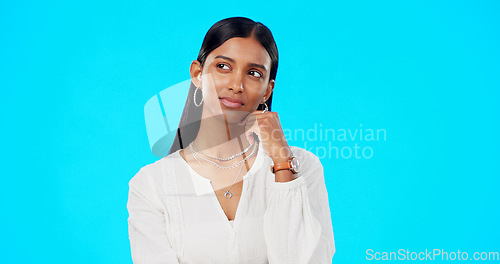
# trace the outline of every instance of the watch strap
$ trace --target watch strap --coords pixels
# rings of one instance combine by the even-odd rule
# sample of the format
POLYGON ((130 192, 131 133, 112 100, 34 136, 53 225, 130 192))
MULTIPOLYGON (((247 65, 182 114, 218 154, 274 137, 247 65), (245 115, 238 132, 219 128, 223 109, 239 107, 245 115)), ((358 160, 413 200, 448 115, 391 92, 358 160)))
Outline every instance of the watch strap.
POLYGON ((289 170, 293 172, 291 173, 295 173, 295 171, 291 169, 293 168, 291 162, 291 161, 293 158, 293 157, 288 160, 289 161, 281 162, 277 163, 273 165, 271 165, 271 172, 274 173, 281 170, 289 170))
POLYGON ((275 166, 271 166, 271 170, 274 174, 276 171, 283 170, 289 170, 291 167, 290 161, 285 161, 287 162, 282 162, 275 164, 273 165, 275 166))

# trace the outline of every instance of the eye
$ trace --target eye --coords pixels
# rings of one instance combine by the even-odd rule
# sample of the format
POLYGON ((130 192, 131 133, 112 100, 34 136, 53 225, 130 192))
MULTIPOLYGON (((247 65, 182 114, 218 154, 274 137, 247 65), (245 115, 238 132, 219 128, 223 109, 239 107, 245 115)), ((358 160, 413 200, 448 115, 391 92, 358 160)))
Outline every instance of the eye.
POLYGON ((216 67, 224 70, 228 70, 230 69, 228 65, 222 63, 218 63, 217 65, 216 63, 216 67))
POLYGON ((253 70, 249 72, 249 74, 255 77, 260 78, 262 77, 262 74, 260 72, 253 70))

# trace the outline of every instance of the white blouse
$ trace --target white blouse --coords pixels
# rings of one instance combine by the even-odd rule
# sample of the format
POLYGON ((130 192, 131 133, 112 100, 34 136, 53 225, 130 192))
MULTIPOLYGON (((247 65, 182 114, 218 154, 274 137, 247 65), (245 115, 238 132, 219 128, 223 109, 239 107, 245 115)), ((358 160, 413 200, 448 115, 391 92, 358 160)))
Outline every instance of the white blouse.
POLYGON ((270 170, 272 160, 259 144, 257 156, 253 165, 243 179, 242 192, 233 222, 228 220, 215 194, 209 179, 203 177, 196 173, 180 155, 180 150, 140 169, 130 182, 129 198, 127 206, 129 213, 128 223, 132 257, 135 264, 172 263, 198 264, 203 263, 263 263, 280 264, 303 263, 331 263, 335 250, 334 238, 326 186, 325 186, 323 168, 318 158, 307 150, 292 146, 291 150, 302 165, 297 179, 283 183, 275 182, 274 175, 270 170))

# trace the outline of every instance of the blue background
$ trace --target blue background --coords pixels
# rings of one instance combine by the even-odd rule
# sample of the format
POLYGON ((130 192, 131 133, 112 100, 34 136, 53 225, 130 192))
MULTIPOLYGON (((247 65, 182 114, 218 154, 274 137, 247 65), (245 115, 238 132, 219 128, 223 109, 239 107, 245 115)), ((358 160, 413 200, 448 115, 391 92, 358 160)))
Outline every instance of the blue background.
MULTIPOLYGON (((281 55, 272 109, 279 113, 284 127, 291 129, 309 129, 318 124, 331 129, 386 129, 387 139, 374 142, 334 141, 338 146, 364 145, 373 148, 373 158, 322 158, 330 200, 336 244, 335 263, 367 263, 365 250, 382 251, 440 249, 451 251, 500 251, 500 227, 498 150, 500 49, 498 1, 426 1, 246 2, 86 1, 3 1, 0 5, 0 124, 1 128, 0 229, 0 253, 3 263, 131 263, 127 226, 128 182, 141 167, 158 160, 150 151, 144 123, 143 108, 146 101, 159 91, 189 78, 189 65, 196 57, 205 33, 218 20, 232 16, 247 16, 268 26, 274 35, 281 55)), ((327 146, 327 141, 311 141, 308 146, 327 146)), ((304 146, 301 140, 291 140, 290 145, 304 146)))

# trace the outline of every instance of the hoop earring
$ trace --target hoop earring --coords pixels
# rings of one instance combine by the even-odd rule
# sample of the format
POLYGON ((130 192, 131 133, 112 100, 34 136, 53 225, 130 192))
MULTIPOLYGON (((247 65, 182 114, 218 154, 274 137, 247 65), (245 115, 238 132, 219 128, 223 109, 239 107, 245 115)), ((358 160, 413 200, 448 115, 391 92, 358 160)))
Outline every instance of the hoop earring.
POLYGON ((202 102, 203 104, 203 96, 202 94, 202 99, 198 105, 196 102, 196 95, 198 90, 200 90, 199 87, 197 87, 193 95, 193 100, 194 104, 198 107, 201 106, 202 102))
POLYGON ((263 113, 270 111, 269 110, 269 109, 266 102, 264 102, 265 108, 262 112, 263 113))

